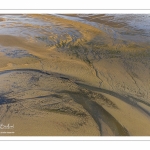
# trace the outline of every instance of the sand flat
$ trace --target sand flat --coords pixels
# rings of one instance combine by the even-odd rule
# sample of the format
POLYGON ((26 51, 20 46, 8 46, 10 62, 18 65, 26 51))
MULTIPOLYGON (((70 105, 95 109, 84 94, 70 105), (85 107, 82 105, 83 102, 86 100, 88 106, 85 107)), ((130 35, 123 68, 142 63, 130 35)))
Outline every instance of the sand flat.
POLYGON ((133 27, 132 22, 132 16, 124 16, 121 23, 117 18, 121 16, 99 14, 101 15, 70 15, 53 15, 35 15, 30 14, 26 15, 2 15, 1 23, 0 40, 0 112, 0 123, 1 127, 0 131, 0 135, 5 136, 11 135, 20 136, 149 136, 150 112, 150 67, 149 58, 150 54, 149 50, 149 28, 139 27, 133 27), (2 129, 2 126, 14 125, 13 129, 2 129), (139 41, 139 36, 144 40, 139 41), (13 24, 9 22, 13 18, 13 24), (10 131, 15 133, 3 133, 10 131))

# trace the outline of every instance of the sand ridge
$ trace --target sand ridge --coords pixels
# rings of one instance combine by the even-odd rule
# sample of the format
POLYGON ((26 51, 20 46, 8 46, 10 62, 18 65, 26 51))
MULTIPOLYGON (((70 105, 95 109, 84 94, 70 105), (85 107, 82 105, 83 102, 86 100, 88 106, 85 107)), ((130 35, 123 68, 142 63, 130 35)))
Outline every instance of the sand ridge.
MULTIPOLYGON (((143 42, 139 43, 117 38, 112 38, 106 31, 98 28, 90 24, 74 20, 66 19, 56 15, 19 15, 14 21, 14 27, 7 26, 3 27, 3 33, 0 33, 0 98, 0 124, 14 124, 13 134, 4 134, 0 133, 0 135, 31 135, 62 136, 67 135, 76 136, 74 135, 87 136, 119 136, 150 135, 149 129, 150 117, 149 119, 150 97, 150 82, 149 77, 150 73, 149 58, 149 51, 145 50, 150 46, 143 42), (18 18, 22 18, 22 21, 17 26, 18 18), (5 34, 8 28, 9 32, 5 34)), ((112 24, 107 22, 107 19, 101 23, 108 28, 109 24, 111 31, 114 27, 116 31, 124 28, 127 24, 117 26, 117 23, 112 24)), ((92 16, 86 19, 91 22, 92 16)), ((4 21, 7 23, 8 15, 4 21)))

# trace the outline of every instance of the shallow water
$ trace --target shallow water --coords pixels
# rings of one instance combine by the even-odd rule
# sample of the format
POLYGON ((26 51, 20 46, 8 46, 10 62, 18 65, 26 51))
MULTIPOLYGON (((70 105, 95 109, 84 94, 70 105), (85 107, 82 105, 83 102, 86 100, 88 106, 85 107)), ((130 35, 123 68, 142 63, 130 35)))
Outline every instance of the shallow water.
POLYGON ((142 15, 130 14, 60 14, 35 15, 29 14, 23 15, 0 15, 0 107, 1 111, 0 118, 0 123, 14 123, 17 127, 15 135, 109 135, 150 135, 150 129, 149 127, 150 121, 149 117, 150 103, 150 15, 146 14, 142 15), (24 121, 31 126, 21 126, 19 124, 24 121), (39 131, 42 125, 43 130, 39 131), (37 128, 33 128, 38 123, 37 128))
POLYGON ((127 40, 137 41, 147 42, 147 43, 150 42, 150 25, 149 27, 150 21, 150 15, 148 14, 106 14, 102 15, 97 14, 93 15, 84 14, 80 15, 59 15, 57 16, 61 16, 64 18, 73 20, 78 21, 89 24, 96 27, 105 32, 110 36, 110 35, 114 38, 119 38, 127 40))

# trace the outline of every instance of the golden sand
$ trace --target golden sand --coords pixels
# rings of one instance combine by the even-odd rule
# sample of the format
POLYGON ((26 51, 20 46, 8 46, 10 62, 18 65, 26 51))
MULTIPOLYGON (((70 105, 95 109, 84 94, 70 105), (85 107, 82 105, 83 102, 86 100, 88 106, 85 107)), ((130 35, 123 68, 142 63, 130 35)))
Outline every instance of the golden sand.
MULTIPOLYGON (((150 120, 149 116, 150 112, 150 78, 149 80, 150 68, 145 49, 150 47, 144 43, 133 43, 129 41, 126 43, 122 40, 115 41, 107 34, 103 31, 89 24, 71 20, 52 15, 19 15, 28 19, 33 19, 33 21, 27 23, 23 23, 18 27, 16 23, 16 29, 22 28, 27 31, 21 36, 19 32, 15 34, 0 34, 0 99, 0 125, 14 125, 14 129, 9 130, 15 132, 12 134, 5 134, 1 132, 9 129, 0 129, 0 135, 27 135, 64 136, 68 135, 73 136, 107 136, 111 135, 128 136, 128 135, 135 136, 146 136, 150 135, 150 120), (33 34, 28 31, 32 29, 33 34), (41 25, 44 21, 45 26, 41 25), (40 23, 37 26, 36 21, 40 23), (142 49, 138 46, 141 45, 142 49)), ((112 27, 122 28, 125 26, 113 24, 112 27)), ((110 25, 106 20, 102 22, 106 25, 110 25)), ((8 21, 5 19, 0 19, 0 21, 8 21)))

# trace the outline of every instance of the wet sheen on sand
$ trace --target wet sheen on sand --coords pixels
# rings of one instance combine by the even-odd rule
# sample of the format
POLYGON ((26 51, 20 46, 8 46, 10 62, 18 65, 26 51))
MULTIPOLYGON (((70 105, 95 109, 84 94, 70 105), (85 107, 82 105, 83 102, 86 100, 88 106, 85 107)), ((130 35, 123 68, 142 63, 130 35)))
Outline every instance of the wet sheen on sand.
POLYGON ((0 129, 0 135, 37 136, 78 136, 146 136, 150 135, 150 77, 150 40, 149 15, 111 14, 78 14, 44 15, 34 15, 1 15, 0 18, 0 109, 0 124, 6 125, 10 124, 15 126, 11 130, 14 134, 3 134, 4 129, 0 129))

